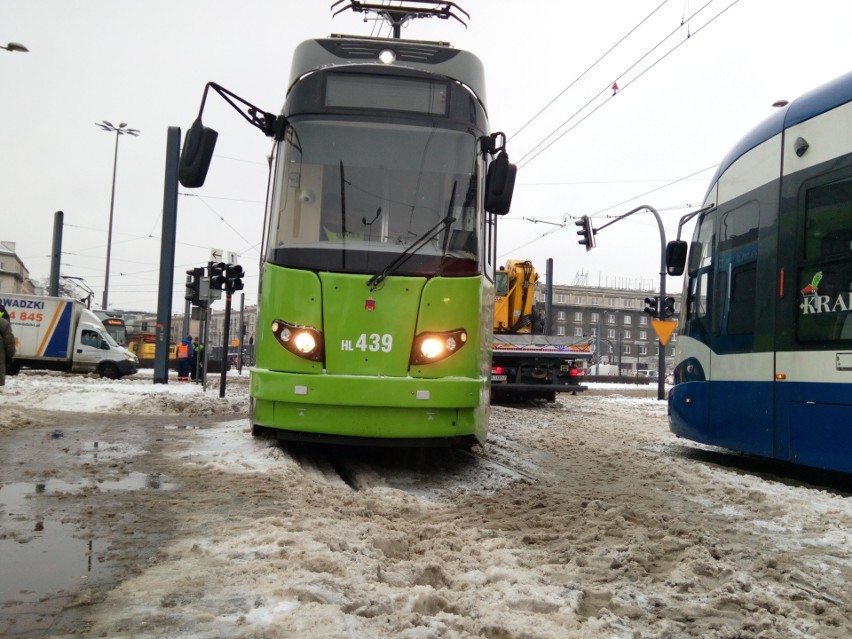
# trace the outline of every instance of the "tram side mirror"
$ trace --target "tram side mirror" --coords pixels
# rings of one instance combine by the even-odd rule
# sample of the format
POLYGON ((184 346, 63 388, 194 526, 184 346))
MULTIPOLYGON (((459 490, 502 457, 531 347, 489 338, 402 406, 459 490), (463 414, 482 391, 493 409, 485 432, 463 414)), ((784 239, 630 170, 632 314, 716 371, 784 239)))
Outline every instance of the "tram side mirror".
POLYGON ((666 247, 666 260, 667 274, 671 276, 679 276, 683 274, 686 262, 688 245, 686 241, 680 240, 673 240, 668 243, 666 247))
POLYGON ((485 208, 487 212, 502 216, 509 213, 515 182, 517 170, 517 166, 509 162, 507 153, 503 151, 490 163, 486 177, 485 208))
POLYGON ((198 117, 186 133, 179 164, 179 180, 181 185, 187 188, 197 188, 203 186, 210 164, 218 135, 215 130, 205 127, 198 117))

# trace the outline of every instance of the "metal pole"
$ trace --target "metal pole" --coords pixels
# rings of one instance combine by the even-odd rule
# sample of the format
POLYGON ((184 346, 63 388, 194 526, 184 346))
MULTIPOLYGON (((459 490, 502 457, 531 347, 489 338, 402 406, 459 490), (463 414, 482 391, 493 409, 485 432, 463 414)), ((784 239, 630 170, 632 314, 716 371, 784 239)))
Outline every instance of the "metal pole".
MULTIPOLYGON (((660 216, 656 209, 648 205, 642 205, 624 214, 617 217, 611 221, 596 229, 597 232, 608 226, 617 222, 641 210, 648 210, 655 216, 658 226, 660 237, 661 246, 660 275, 660 294, 658 302, 658 309, 662 310, 666 293, 666 289, 665 282, 667 273, 665 260, 666 248, 665 230, 660 216)), ((659 351, 658 364, 658 400, 665 400, 664 378, 665 380, 665 346, 658 340, 659 351)))
POLYGON ((549 257, 546 261, 546 276, 547 280, 545 306, 545 325, 544 334, 549 335, 553 334, 552 323, 553 284, 553 259, 549 257))
POLYGON ((600 316, 599 314, 597 323, 596 338, 596 370, 595 375, 599 375, 600 373, 599 369, 600 365, 601 355, 601 325, 600 316))
POLYGON ((58 296, 59 289, 60 269, 60 264, 62 249, 62 245, 63 225, 64 215, 63 211, 56 211, 54 219, 54 228, 49 285, 49 294, 52 298, 58 296))
POLYGON ((244 319, 244 306, 245 294, 241 292, 240 299, 239 326, 238 339, 239 344, 238 349, 238 374, 241 375, 243 363, 244 341, 245 328, 244 319))
POLYGON ((154 371, 154 383, 168 383, 169 359, 169 349, 171 338, 171 316, 176 234, 178 189, 178 171, 181 131, 178 127, 168 127, 164 187, 160 263, 154 371))
POLYGON ((112 179, 112 185, 110 207, 108 230, 108 237, 106 259, 104 289, 102 303, 102 309, 107 311, 108 305, 109 275, 110 271, 111 247, 113 228, 114 206, 117 166, 117 158, 119 138, 119 130, 116 130, 115 140, 114 163, 112 179))
POLYGON ((203 337, 202 342, 204 345, 203 353, 204 357, 204 361, 201 375, 203 388, 206 392, 206 382, 209 358, 209 333, 211 313, 212 312, 208 300, 208 305, 203 310, 203 337))
POLYGON ((222 345, 221 371, 219 397, 222 398, 225 396, 228 348, 228 341, 230 326, 230 317, 232 294, 230 290, 226 290, 226 295, 225 316, 224 321, 222 345))

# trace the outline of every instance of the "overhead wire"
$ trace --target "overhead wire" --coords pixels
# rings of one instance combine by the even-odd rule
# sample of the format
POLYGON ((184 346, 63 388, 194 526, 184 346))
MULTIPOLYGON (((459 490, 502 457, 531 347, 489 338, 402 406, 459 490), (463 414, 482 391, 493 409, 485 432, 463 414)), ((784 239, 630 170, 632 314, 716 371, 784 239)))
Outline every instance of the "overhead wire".
MULTIPOLYGON (((655 188, 627 199, 621 202, 608 206, 589 215, 589 217, 596 217, 609 210, 668 187, 679 182, 687 180, 701 173, 714 168, 719 164, 714 164, 655 188)), ((522 244, 508 251, 501 253, 498 257, 504 257, 508 255, 516 254, 519 250, 528 246, 564 228, 568 223, 563 223, 544 233, 540 236, 522 244)), ((562 220, 572 219, 570 220, 579 219, 577 215, 563 214, 562 220)))
MULTIPOLYGON (((549 142, 543 148, 539 148, 561 129, 575 118, 604 93, 610 90, 612 86, 607 85, 546 136, 528 152, 521 157, 517 164, 519 169, 524 167, 606 104, 616 96, 615 92, 606 100, 599 104, 571 126, 549 142), (535 150, 539 149, 536 153, 529 157, 535 150)), ((669 56, 691 38, 682 40, 617 90, 619 93, 629 86, 669 56)), ((655 45, 620 74, 616 77, 623 77, 655 51, 683 27, 683 22, 655 45)), ((697 34, 734 6, 739 0, 734 1, 696 30, 692 35, 697 34)), ((716 0, 709 0, 703 6, 690 16, 689 21, 695 17, 716 0)))
POLYGON ((521 132, 559 99, 565 93, 594 68, 616 48, 657 12, 661 8, 670 1, 668 0, 662 0, 664 1, 631 29, 579 75, 567 86, 531 118, 525 123, 514 133, 507 138, 507 141, 512 139, 521 132))

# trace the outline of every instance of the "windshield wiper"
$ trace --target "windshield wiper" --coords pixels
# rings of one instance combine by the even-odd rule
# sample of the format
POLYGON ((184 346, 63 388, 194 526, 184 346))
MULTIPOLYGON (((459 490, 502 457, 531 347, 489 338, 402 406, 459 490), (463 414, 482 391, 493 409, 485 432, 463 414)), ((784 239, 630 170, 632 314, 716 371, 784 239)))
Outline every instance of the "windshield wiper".
POLYGON ((372 292, 382 283, 385 278, 394 272, 411 257, 424 246, 441 232, 448 228, 456 220, 451 214, 453 208, 456 191, 457 182, 455 180, 453 186, 450 198, 447 215, 434 226, 421 236, 381 271, 377 273, 368 280, 366 284, 372 292))

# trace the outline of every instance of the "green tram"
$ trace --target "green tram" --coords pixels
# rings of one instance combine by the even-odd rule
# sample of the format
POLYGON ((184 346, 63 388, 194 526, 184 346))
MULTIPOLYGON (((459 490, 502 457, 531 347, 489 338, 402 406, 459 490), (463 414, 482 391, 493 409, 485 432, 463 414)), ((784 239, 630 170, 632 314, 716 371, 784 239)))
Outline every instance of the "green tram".
MULTIPOLYGON (((467 445, 484 441, 488 425, 496 216, 508 213, 516 169, 508 160, 502 134, 489 132, 482 63, 473 55, 443 43, 336 36, 304 42, 295 49, 286 101, 279 117, 266 113, 217 85, 209 84, 256 126, 274 139, 260 280, 255 366, 251 370, 251 416, 254 434, 270 433, 282 439, 377 445, 467 445)), ((180 169, 183 186, 199 186, 209 162, 216 133, 201 125, 200 114, 185 140, 180 169)))

